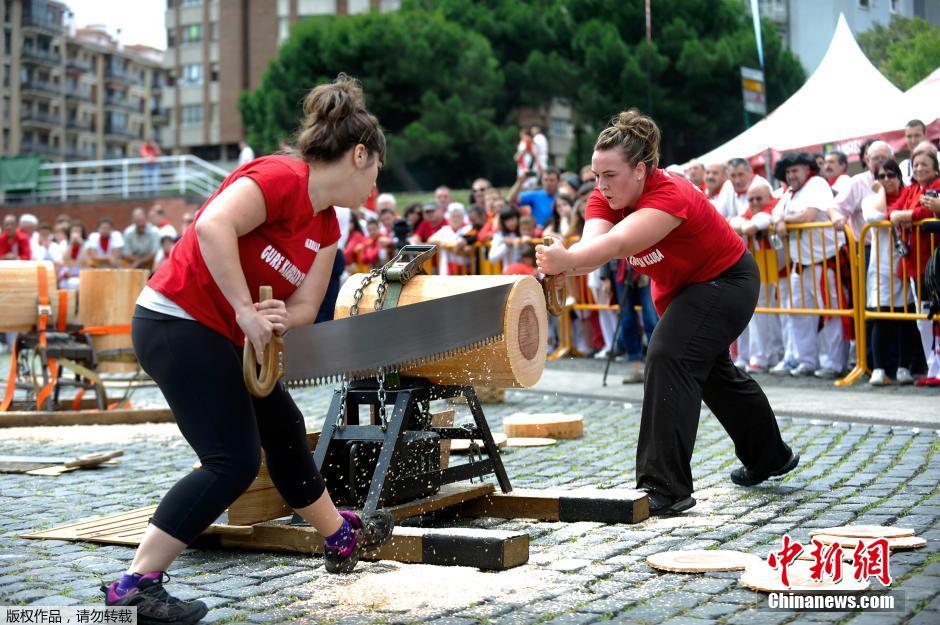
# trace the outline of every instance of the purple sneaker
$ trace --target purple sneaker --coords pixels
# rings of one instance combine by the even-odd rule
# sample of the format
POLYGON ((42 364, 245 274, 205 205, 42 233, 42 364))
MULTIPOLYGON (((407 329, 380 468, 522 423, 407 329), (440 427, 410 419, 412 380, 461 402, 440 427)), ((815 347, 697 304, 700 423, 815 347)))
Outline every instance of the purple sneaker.
POLYGON ((137 587, 133 588, 123 595, 117 593, 118 580, 100 588, 105 595, 105 605, 111 607, 136 607, 139 625, 166 625, 170 624, 193 625, 203 618, 208 613, 208 607, 201 601, 186 602, 173 597, 163 588, 164 578, 169 582, 170 576, 163 572, 153 572, 142 576, 137 587))
POLYGON ((394 525, 394 519, 389 511, 382 509, 364 518, 350 511, 339 512, 353 527, 355 531, 355 537, 351 544, 343 549, 324 548, 325 569, 331 573, 348 573, 354 569, 362 552, 369 551, 382 545, 390 539, 394 525))

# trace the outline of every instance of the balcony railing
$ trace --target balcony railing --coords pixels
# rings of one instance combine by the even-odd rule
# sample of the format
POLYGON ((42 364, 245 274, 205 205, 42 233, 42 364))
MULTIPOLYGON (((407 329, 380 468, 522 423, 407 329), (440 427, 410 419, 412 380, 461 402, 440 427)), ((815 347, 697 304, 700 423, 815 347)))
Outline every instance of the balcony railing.
POLYGON ((91 131, 93 127, 92 121, 85 121, 77 119, 68 119, 66 122, 66 128, 69 129, 84 130, 91 131))
POLYGON ((61 85, 54 84, 46 81, 35 79, 30 79, 21 83, 21 90, 37 92, 47 95, 56 96, 62 95, 61 85))
POLYGON ((38 112, 26 110, 22 114, 22 120, 24 123, 33 122, 48 125, 57 126, 61 124, 62 120, 61 116, 48 113, 38 112))
POLYGON ((68 57, 66 60, 66 66, 69 68, 78 70, 83 71, 90 71, 92 66, 91 62, 81 59, 77 57, 68 57))
POLYGON ((57 34, 61 33, 63 31, 63 27, 62 23, 50 19, 32 15, 24 15, 22 18, 22 27, 27 28, 38 29, 57 34))
MULTIPOLYGON (((19 194, 12 201, 27 203, 49 202, 86 201, 179 194, 193 194, 206 199, 230 173, 193 155, 158 156, 155 167, 142 158, 123 158, 112 160, 91 160, 57 163, 50 163, 39 165, 42 172, 37 188, 29 193, 19 194)), ((66 155, 70 155, 73 150, 67 148, 66 155)), ((11 197, 7 197, 7 203, 11 202, 11 197)))
POLYGON ((137 112, 141 111, 139 100, 133 100, 118 96, 112 96, 110 95, 105 97, 105 105, 129 110, 137 112))
POLYGON ((58 65, 61 61, 61 55, 47 50, 42 50, 34 48, 24 47, 21 52, 21 56, 25 59, 42 61, 48 63, 58 65))

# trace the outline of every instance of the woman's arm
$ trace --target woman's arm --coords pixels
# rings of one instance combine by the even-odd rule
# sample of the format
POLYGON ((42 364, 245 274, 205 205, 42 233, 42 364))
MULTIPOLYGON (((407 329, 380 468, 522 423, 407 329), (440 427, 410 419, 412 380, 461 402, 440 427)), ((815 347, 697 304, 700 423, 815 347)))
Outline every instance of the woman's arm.
POLYGON ((264 198, 260 188, 254 181, 247 177, 238 179, 219 194, 206 208, 195 225, 200 251, 214 280, 236 313, 254 309, 252 296, 249 292, 245 277, 239 261, 237 239, 263 224, 267 214, 264 198))
POLYGON ((329 284, 338 244, 334 244, 319 251, 310 270, 299 287, 286 300, 287 317, 286 329, 307 325, 313 322, 316 317, 329 284))
POLYGON ((657 209, 643 208, 634 212, 617 224, 612 226, 609 221, 594 219, 588 221, 582 240, 567 250, 558 242, 549 247, 537 246, 537 255, 539 266, 544 273, 551 275, 561 273, 572 275, 583 275, 589 273, 604 263, 615 258, 625 258, 656 244, 682 223, 681 219, 657 209))

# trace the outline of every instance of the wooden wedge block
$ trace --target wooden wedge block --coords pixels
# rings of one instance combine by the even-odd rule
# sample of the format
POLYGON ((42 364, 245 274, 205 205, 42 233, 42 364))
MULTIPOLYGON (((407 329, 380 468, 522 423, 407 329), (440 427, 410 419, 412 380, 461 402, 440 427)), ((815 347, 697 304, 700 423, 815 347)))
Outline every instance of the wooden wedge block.
MULTIPOLYGON (((453 427, 455 416, 455 409, 448 409, 436 413, 432 413, 431 423, 432 427, 453 427)), ((454 441, 448 439, 440 441, 440 467, 443 469, 449 467, 449 461, 450 455, 454 450, 453 443, 458 441, 454 441)))
POLYGON ((556 413, 517 413, 503 419, 504 432, 511 438, 538 438, 571 439, 580 438, 583 434, 583 415, 556 413))
POLYGON ((414 501, 396 505, 388 508, 397 521, 423 515, 487 496, 495 490, 494 484, 488 483, 460 484, 455 483, 442 485, 439 491, 431 496, 414 501))
MULTIPOLYGON (((529 537, 526 533, 470 528, 437 529, 406 527, 395 527, 391 540, 379 549, 363 554, 363 560, 391 560, 406 563, 417 563, 450 566, 465 566, 488 570, 504 570, 525 564, 529 554, 529 537)), ((271 521, 254 525, 252 536, 221 535, 200 537, 198 545, 209 547, 322 554, 322 538, 313 528, 306 526, 293 526, 281 521, 271 521)))
POLYGON ((508 438, 506 442, 506 447, 536 447, 551 446, 557 443, 557 440, 553 438, 508 438))
POLYGON ((502 518, 525 518, 550 521, 577 522, 581 521, 634 524, 645 520, 650 516, 646 492, 626 489, 582 489, 567 491, 563 489, 536 490, 532 489, 517 489, 508 494, 496 493, 464 503, 458 510, 458 514, 472 517, 487 516, 502 518))

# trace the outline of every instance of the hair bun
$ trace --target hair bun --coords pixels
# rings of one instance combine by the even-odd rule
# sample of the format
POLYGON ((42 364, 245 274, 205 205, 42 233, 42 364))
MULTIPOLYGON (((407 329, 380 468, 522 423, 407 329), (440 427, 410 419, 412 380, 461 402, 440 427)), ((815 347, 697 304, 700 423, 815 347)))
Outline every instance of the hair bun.
POLYGON ((651 169, 658 166, 659 156, 660 131, 654 120, 634 107, 612 118, 607 128, 601 132, 595 144, 595 149, 604 150, 614 148, 619 148, 628 162, 634 167, 640 162, 644 162, 651 169))

